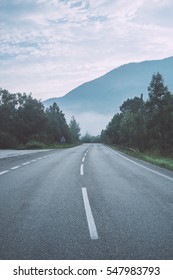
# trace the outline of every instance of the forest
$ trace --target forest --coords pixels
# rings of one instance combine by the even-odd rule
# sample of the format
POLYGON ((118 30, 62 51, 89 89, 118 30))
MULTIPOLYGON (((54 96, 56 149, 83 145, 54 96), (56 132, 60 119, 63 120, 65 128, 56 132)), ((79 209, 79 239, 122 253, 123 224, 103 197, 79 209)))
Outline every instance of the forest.
POLYGON ((22 93, 11 94, 8 90, 0 89, 0 148, 33 148, 49 146, 59 144, 74 144, 78 143, 80 135, 80 128, 74 117, 72 117, 70 122, 68 125, 65 116, 56 103, 49 107, 45 109, 41 101, 33 98, 31 94, 27 95, 26 93, 20 94, 22 93))
POLYGON ((100 137, 87 134, 80 138, 80 128, 73 115, 68 125, 64 114, 56 103, 47 108, 45 108, 42 102, 25 93, 9 93, 8 90, 0 89, 0 148, 16 148, 23 147, 28 148, 49 146, 60 144, 78 144, 81 142, 101 142, 107 144, 113 144, 122 147, 126 147, 140 151, 158 151, 163 154, 173 154, 173 95, 165 84, 162 75, 158 72, 153 74, 151 81, 148 87, 148 100, 143 100, 143 94, 139 97, 135 97, 132 99, 127 99, 120 107, 120 111, 116 113, 108 124, 106 129, 102 130, 100 137))
POLYGON ((148 99, 144 102, 142 93, 140 97, 135 97, 131 99, 126 100, 120 107, 120 112, 115 114, 112 119, 108 124, 105 130, 102 130, 101 135, 101 141, 107 144, 114 144, 121 147, 126 147, 139 150, 140 151, 158 151, 163 154, 173 154, 173 94, 169 90, 167 86, 165 86, 163 76, 158 72, 153 74, 151 81, 148 87, 148 99))

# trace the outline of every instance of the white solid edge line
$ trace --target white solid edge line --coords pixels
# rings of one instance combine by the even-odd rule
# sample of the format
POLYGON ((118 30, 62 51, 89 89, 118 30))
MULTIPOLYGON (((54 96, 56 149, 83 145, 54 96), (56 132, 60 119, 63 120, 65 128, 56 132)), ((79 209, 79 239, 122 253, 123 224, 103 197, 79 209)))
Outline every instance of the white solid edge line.
POLYGON ((86 188, 82 188, 82 192, 84 204, 86 214, 88 225, 90 236, 92 240, 94 240, 98 239, 98 235, 95 223, 91 209, 87 193, 87 189, 86 188))
POLYGON ((171 181, 173 181, 173 178, 168 176, 156 171, 144 166, 143 165, 136 162, 130 159, 129 159, 126 157, 122 155, 108 147, 107 148, 109 149, 120 157, 125 159, 130 162, 147 170, 151 172, 167 179, 171 181))
POLYGON ((9 172, 9 170, 5 170, 5 171, 0 172, 0 176, 1 175, 5 174, 9 172))
POLYGON ((80 175, 84 175, 83 163, 82 165, 81 163, 80 170, 80 175))

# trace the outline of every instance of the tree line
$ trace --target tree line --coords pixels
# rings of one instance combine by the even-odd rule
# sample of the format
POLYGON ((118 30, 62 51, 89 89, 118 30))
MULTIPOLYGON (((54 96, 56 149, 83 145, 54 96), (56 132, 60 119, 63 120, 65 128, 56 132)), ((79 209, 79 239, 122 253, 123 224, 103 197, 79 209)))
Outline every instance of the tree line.
POLYGON ((153 74, 151 81, 148 87, 148 98, 145 102, 143 99, 143 94, 139 97, 135 97, 132 99, 127 99, 120 107, 120 112, 114 115, 112 119, 108 124, 105 130, 102 130, 101 135, 101 141, 108 144, 114 144, 118 146, 131 147, 142 151, 147 150, 156 150, 162 153, 173 153, 173 94, 169 90, 167 86, 165 86, 163 76, 158 72, 153 74))
POLYGON ((11 93, 5 89, 0 89, 0 148, 13 148, 21 146, 26 146, 30 143, 42 143, 48 145, 64 143, 72 144, 76 144, 79 140, 80 134, 80 128, 74 117, 72 117, 70 122, 68 125, 64 114, 60 109, 59 106, 55 103, 48 108, 45 108, 41 101, 33 98, 31 94, 27 95, 26 93, 11 93))

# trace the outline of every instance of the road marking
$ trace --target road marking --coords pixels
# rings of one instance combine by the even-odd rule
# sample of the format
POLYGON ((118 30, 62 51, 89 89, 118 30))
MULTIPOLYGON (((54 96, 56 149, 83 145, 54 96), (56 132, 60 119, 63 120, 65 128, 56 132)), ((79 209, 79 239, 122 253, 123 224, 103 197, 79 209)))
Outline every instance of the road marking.
MULTIPOLYGON (((32 160, 28 162, 23 163, 22 165, 23 166, 30 165, 28 164, 38 161, 36 160, 40 160, 49 156, 49 155, 35 159, 32 160)), ((0 176, 7 173, 11 170, 12 170, 15 170, 21 167, 21 166, 15 166, 11 168, 10 169, 10 170, 8 170, 7 170, 0 172, 0 176)), ((81 168, 81 172, 83 172, 83 169, 82 171, 83 168, 81 168)), ((82 173, 81 175, 83 175, 82 173)))
POLYGON ((88 225, 89 230, 91 239, 94 240, 98 239, 98 235, 95 223, 91 209, 87 193, 87 189, 86 188, 82 188, 82 192, 84 204, 86 214, 88 225))
POLYGON ((86 161, 85 160, 85 157, 83 157, 82 162, 86 161))
POLYGON ((120 157, 132 163, 145 169, 153 173, 158 175, 171 181, 173 181, 173 178, 168 176, 156 171, 144 166, 143 165, 136 162, 130 159, 129 159, 126 157, 122 155, 108 147, 107 148, 109 149, 120 157))
POLYGON ((14 170, 20 168, 22 166, 14 166, 16 167, 12 167, 11 170, 14 170))
POLYGON ((83 163, 82 165, 81 163, 80 170, 80 175, 84 175, 83 163))
POLYGON ((9 170, 5 170, 5 171, 0 172, 0 176, 9 172, 9 170))
POLYGON ((32 162, 26 162, 22 164, 24 166, 30 164, 32 162))

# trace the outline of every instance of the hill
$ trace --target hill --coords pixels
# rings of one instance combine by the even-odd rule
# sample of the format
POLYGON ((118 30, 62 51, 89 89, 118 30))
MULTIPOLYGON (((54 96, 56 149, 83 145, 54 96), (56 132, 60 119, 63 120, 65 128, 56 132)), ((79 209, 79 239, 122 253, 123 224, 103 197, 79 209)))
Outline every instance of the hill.
POLYGON ((173 56, 165 59, 161 60, 146 61, 137 63, 131 63, 123 65, 92 81, 85 83, 74 89, 62 97, 58 98, 52 98, 47 100, 43 102, 45 106, 48 106, 54 102, 58 102, 57 103, 64 112, 69 111, 75 113, 91 112, 105 114, 113 113, 117 111, 119 107, 126 99, 131 97, 138 96, 142 93, 147 97, 147 87, 151 80, 153 73, 159 71, 162 75, 168 88, 173 91, 173 76, 172 72, 173 68, 173 56))
POLYGON ((66 115, 68 120, 73 114, 79 123, 82 129, 82 135, 87 131, 93 134, 98 134, 103 129, 117 111, 119 111, 119 106, 128 98, 132 98, 135 96, 139 96, 143 92, 145 100, 148 96, 147 88, 151 80, 153 73, 159 72, 163 75, 164 80, 170 91, 173 91, 173 76, 172 72, 173 68, 173 57, 171 57, 160 60, 145 61, 137 63, 131 63, 123 65, 117 68, 94 80, 85 83, 74 89, 62 97, 49 99, 43 102, 46 107, 56 102, 66 115))

